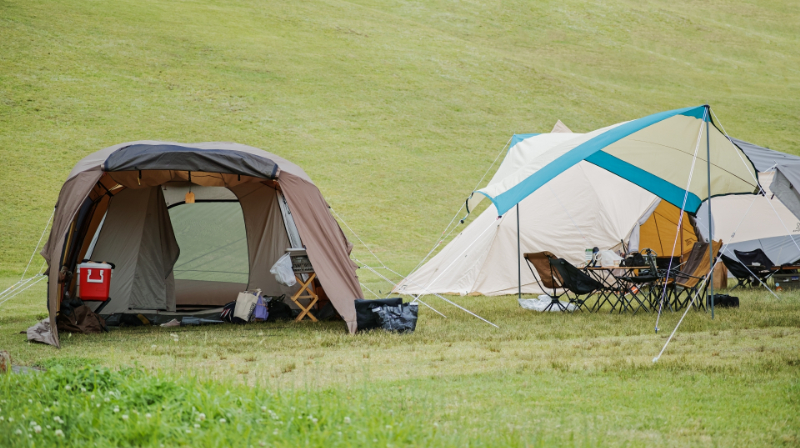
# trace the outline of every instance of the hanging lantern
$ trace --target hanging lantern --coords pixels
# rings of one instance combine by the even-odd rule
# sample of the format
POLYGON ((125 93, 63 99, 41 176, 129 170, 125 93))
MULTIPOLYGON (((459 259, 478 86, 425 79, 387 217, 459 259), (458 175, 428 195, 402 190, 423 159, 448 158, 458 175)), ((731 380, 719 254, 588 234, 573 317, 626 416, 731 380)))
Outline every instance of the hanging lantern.
POLYGON ((191 190, 191 172, 188 173, 188 178, 190 183, 189 188, 189 192, 186 193, 184 202, 187 204, 194 204, 195 202, 195 195, 191 190))

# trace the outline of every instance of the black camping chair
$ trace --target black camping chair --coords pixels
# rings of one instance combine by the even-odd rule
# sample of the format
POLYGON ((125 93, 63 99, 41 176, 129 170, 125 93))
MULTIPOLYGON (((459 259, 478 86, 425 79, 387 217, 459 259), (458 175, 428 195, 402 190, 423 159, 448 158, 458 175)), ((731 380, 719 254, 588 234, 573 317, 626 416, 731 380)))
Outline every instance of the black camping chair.
POLYGON ((721 259, 728 270, 737 280, 737 285, 730 290, 733 290, 739 287, 752 287, 755 280, 753 276, 747 268, 739 261, 726 255, 721 255, 721 259))
POLYGON ((750 270, 750 277, 756 276, 751 280, 751 284, 755 285, 755 280, 759 280, 760 282, 764 282, 775 273, 778 271, 771 270, 775 265, 763 251, 762 249, 756 249, 751 251, 742 251, 734 250, 734 254, 746 270, 750 270))
POLYGON ((550 258, 549 261, 551 267, 558 275, 561 281, 561 285, 567 294, 570 303, 575 304, 577 310, 586 307, 585 300, 580 299, 580 296, 588 296, 604 288, 603 284, 582 271, 562 258, 550 258), (571 297, 568 293, 572 293, 576 297, 571 297))
POLYGON ((649 248, 645 248, 638 254, 634 254, 633 258, 633 264, 628 264, 631 266, 648 266, 648 269, 643 269, 636 275, 617 277, 618 281, 625 286, 625 293, 630 294, 631 298, 628 302, 632 310, 635 301, 638 305, 633 312, 634 316, 641 309, 649 312, 648 306, 653 307, 654 288, 656 290, 656 283, 661 277, 656 263, 657 254, 649 248), (639 298, 639 293, 645 293, 645 298, 639 298))

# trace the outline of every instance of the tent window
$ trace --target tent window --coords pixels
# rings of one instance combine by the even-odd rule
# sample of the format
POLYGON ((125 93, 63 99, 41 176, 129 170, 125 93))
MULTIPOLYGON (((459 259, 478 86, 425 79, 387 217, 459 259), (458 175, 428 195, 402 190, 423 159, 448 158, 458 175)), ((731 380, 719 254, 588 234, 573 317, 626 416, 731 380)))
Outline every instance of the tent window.
POLYGON ((169 211, 176 239, 180 248, 180 255, 173 269, 175 279, 211 281, 215 282, 248 283, 249 269, 249 260, 245 226, 241 205, 237 202, 198 202, 194 204, 182 204, 171 207, 169 211))

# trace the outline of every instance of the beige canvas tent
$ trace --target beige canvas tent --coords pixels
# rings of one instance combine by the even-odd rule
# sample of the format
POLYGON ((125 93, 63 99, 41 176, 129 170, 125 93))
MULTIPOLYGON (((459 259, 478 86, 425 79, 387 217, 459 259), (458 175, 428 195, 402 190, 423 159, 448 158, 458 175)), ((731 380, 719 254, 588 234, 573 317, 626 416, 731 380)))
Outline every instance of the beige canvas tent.
MULTIPOLYGON (((407 294, 432 293, 498 295, 513 294, 518 291, 516 210, 520 213, 520 253, 549 251, 575 264, 583 263, 586 248, 639 250, 648 247, 668 255, 675 237, 680 209, 626 180, 590 163, 579 162, 521 201, 518 208, 513 208, 498 219, 496 207, 492 204, 461 232, 433 258, 398 284, 393 292, 407 294), (668 245, 666 235, 672 235, 668 245)), ((489 184, 497 183, 521 166, 550 148, 568 141, 580 135, 571 133, 560 121, 551 134, 528 134, 514 137, 506 156, 489 184)), ((522 264, 522 292, 528 294, 543 293, 523 260, 519 260, 522 264)), ((689 219, 685 219, 683 227, 687 252, 697 237, 689 219)), ((676 255, 680 253, 680 241, 676 249, 676 255)))
POLYGON ((331 214, 319 190, 300 167, 280 157, 255 148, 233 143, 180 143, 141 141, 111 146, 88 156, 76 164, 60 191, 50 237, 41 253, 48 263, 48 304, 54 344, 59 345, 54 319, 63 298, 79 295, 76 268, 83 258, 115 263, 111 284, 111 300, 101 314, 164 312, 221 305, 235 299, 238 290, 259 288, 270 296, 292 293, 294 289, 279 285, 269 270, 287 248, 304 246, 322 287, 351 332, 357 330, 353 300, 363 297, 350 255, 351 246, 331 214), (195 204, 183 203, 189 191, 195 196, 195 204))

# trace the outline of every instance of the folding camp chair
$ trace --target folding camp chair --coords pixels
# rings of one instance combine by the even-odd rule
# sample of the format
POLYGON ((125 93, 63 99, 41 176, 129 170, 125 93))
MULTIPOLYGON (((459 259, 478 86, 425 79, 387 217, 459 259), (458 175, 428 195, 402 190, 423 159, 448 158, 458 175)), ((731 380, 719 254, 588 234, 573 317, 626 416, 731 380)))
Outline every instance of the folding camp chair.
POLYGON ((755 279, 753 275, 740 261, 723 254, 721 258, 728 271, 737 279, 737 285, 732 288, 732 290, 741 287, 750 287, 754 286, 755 279))
POLYGON ((604 285, 600 282, 585 273, 562 258, 551 258, 548 260, 551 267, 557 274, 561 285, 565 292, 570 292, 576 296, 574 298, 567 295, 569 302, 575 304, 577 310, 586 306, 585 299, 581 300, 580 296, 587 296, 603 289, 604 285))
POLYGON ((558 273, 550 264, 550 260, 556 258, 554 254, 546 251, 535 253, 525 253, 524 257, 533 276, 540 288, 551 297, 551 303, 546 307, 544 311, 550 311, 554 306, 561 311, 566 311, 567 307, 562 304, 559 299, 564 293, 559 294, 557 289, 562 289, 561 279, 558 273), (549 294, 546 290, 550 290, 549 294))
POLYGON ((750 271, 750 277, 756 276, 751 281, 751 285, 755 284, 756 280, 763 283, 777 271, 770 269, 776 266, 763 251, 762 249, 757 249, 750 251, 743 251, 733 250, 736 257, 741 263, 745 269, 750 271))
MULTIPOLYGON (((674 278, 666 278, 668 297, 672 298, 670 305, 670 309, 679 309, 689 305, 695 295, 702 294, 708 286, 708 281, 704 281, 710 276, 712 264, 709 259, 709 243, 696 242, 693 247, 686 262, 680 266, 680 269, 674 272, 674 278)), ((722 246, 722 240, 712 242, 713 257, 716 258, 722 246)), ((696 306, 706 308, 701 299, 696 306)))

